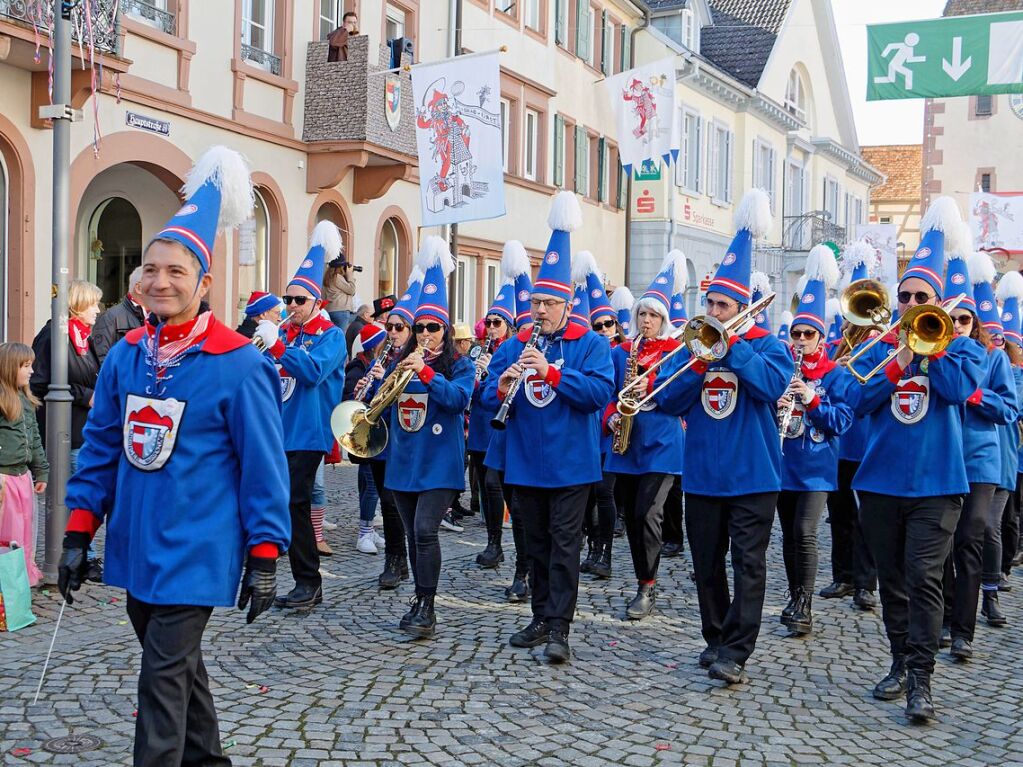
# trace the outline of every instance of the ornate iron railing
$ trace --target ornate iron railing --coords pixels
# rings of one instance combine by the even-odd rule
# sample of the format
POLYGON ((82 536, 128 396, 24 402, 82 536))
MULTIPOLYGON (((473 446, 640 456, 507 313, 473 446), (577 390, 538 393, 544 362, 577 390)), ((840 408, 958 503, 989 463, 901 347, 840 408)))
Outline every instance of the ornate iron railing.
MULTIPOLYGON (((117 0, 83 0, 73 6, 71 20, 73 45, 76 49, 81 46, 88 46, 90 38, 98 51, 118 53, 118 22, 116 14, 117 0)), ((49 0, 0 0, 0 19, 10 20, 31 26, 44 37, 48 37, 53 21, 53 2, 49 0)))
POLYGON ((273 74, 279 76, 281 73, 281 59, 278 57, 262 49, 243 43, 241 46, 241 52, 242 58, 255 63, 265 68, 273 74))
POLYGON ((121 9, 126 14, 140 17, 152 22, 165 33, 172 35, 176 35, 176 23, 175 14, 155 6, 146 0, 121 0, 121 9))
POLYGON ((796 216, 783 216, 783 243, 786 250, 793 251, 809 251, 814 245, 829 241, 835 242, 838 246, 844 246, 846 239, 846 228, 838 225, 831 220, 831 213, 827 211, 812 211, 796 216))

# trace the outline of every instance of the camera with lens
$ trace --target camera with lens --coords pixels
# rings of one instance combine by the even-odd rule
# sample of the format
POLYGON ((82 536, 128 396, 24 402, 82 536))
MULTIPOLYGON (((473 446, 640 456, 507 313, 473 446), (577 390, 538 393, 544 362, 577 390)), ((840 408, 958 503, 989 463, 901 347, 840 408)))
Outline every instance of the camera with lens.
POLYGON ((351 264, 345 260, 344 256, 340 256, 332 260, 327 265, 332 268, 343 268, 347 267, 350 268, 355 272, 363 272, 363 267, 351 264))

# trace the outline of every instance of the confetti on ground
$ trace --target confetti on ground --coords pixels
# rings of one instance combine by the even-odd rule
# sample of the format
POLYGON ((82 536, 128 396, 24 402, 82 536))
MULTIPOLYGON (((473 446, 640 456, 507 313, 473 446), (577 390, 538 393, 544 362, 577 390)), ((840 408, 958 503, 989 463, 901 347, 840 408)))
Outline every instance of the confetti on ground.
POLYGON ((23 747, 13 749, 10 753, 15 756, 26 756, 32 754, 32 749, 23 747))
POLYGON ((247 689, 251 689, 256 687, 258 685, 252 684, 247 684, 246 687, 247 689))
POLYGON ((618 642, 616 641, 610 641, 608 644, 609 647, 614 647, 618 645, 618 642))
POLYGON ((660 751, 664 751, 671 750, 671 745, 667 743, 659 743, 655 745, 655 750, 660 751))
POLYGON ((137 710, 136 710, 132 712, 132 716, 133 718, 137 718, 138 712, 137 710))
POLYGON ((678 668, 678 664, 673 662, 672 663, 668 663, 666 664, 666 668, 671 669, 676 669, 678 668))
POLYGON ((123 621, 118 621, 118 625, 127 625, 127 621, 125 621, 121 620, 123 621))
POLYGON ((269 687, 264 685, 259 687, 259 692, 261 693, 265 693, 269 691, 270 689, 269 687))
POLYGON ((236 744, 236 741, 232 739, 233 740, 228 740, 224 745, 224 749, 230 748, 236 744))

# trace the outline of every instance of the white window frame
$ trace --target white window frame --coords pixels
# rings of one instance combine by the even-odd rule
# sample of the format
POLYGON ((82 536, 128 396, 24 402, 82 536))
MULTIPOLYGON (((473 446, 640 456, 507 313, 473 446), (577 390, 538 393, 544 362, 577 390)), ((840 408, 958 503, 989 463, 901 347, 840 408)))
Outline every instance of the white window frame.
MULTIPOLYGON (((243 0, 242 7, 242 39, 245 44, 259 49, 274 56, 274 42, 275 4, 274 0, 243 0), (252 21, 253 3, 261 3, 265 11, 265 24, 259 24, 252 21), (253 27, 261 29, 265 40, 265 45, 261 47, 253 44, 252 39, 252 31, 253 27)), ((259 66, 260 62, 249 62, 259 66)))
POLYGON ((801 161, 790 158, 785 165, 785 171, 783 197, 783 215, 790 217, 802 216, 806 211, 806 182, 807 178, 805 167, 801 161), (794 178, 797 188, 793 190, 793 184, 789 181, 794 178))
POLYGON ((703 166, 702 162, 703 128, 703 123, 698 112, 683 105, 680 109, 681 142, 680 153, 681 162, 676 162, 676 185, 694 195, 700 194, 703 186, 703 166))
POLYGON ((687 8, 680 11, 681 37, 681 43, 691 51, 697 51, 697 42, 696 19, 695 14, 692 8, 687 8))
POLYGON ((838 179, 828 174, 825 179, 823 206, 823 210, 831 214, 831 221, 834 225, 839 223, 838 217, 840 210, 839 202, 841 198, 842 191, 838 179))
POLYGON ((538 111, 526 108, 524 112, 523 153, 523 176, 530 180, 537 180, 539 164, 538 160, 540 115, 538 111))
POLYGON ((784 107, 799 120, 806 123, 806 90, 802 76, 796 68, 792 68, 786 86, 784 102, 784 107), (792 93, 794 84, 794 93, 792 93))
POLYGON ((500 100, 500 115, 502 134, 502 152, 503 170, 505 173, 509 172, 510 164, 510 121, 512 112, 511 101, 503 96, 500 100))
POLYGON ((500 289, 501 278, 500 273, 500 264, 498 261, 488 260, 485 265, 485 282, 484 286, 485 296, 485 306, 483 310, 484 312, 492 306, 500 289))
POLYGON ((512 16, 517 15, 517 7, 520 3, 515 0, 494 0, 494 4, 495 10, 512 16))
MULTIPOLYGON (((135 4, 128 7, 127 14, 135 20, 152 27, 162 29, 160 23, 156 20, 148 18, 137 11, 135 4)), ((158 10, 168 12, 168 0, 142 0, 148 5, 158 10)))
POLYGON ((775 201, 776 197, 775 181, 776 171, 776 151, 773 145, 762 137, 758 137, 754 140, 753 149, 753 187, 765 189, 770 199, 772 211, 776 209, 775 201))
MULTIPOLYGON (((587 131, 581 130, 582 136, 584 137, 582 155, 582 180, 580 193, 589 198, 591 187, 590 169, 591 153, 591 137, 587 131)), ((577 177, 580 169, 576 168, 577 177)), ((575 157, 579 157, 578 150, 575 157)), ((576 135, 578 138, 579 134, 577 131, 576 135)))
POLYGON ((709 141, 708 158, 708 193, 713 203, 719 206, 728 206, 732 200, 732 177, 734 165, 734 133, 727 124, 716 119, 711 122, 711 136, 709 141))
POLYGON ((542 28, 541 21, 541 0, 524 0, 524 26, 537 32, 540 32, 542 28))
POLYGON ((455 277, 454 308, 455 322, 460 323, 475 321, 469 319, 474 317, 474 289, 475 285, 473 269, 473 260, 465 256, 458 256, 455 263, 454 279, 455 277))
POLYGON ((390 3, 385 3, 385 40, 395 39, 405 37, 406 18, 406 11, 399 6, 396 6, 390 3), (388 24, 392 24, 399 30, 398 34, 390 36, 386 32, 388 24))
POLYGON ((340 26, 341 0, 317 0, 317 13, 319 21, 320 36, 319 40, 324 40, 336 29, 340 26), (332 4, 333 10, 332 16, 323 16, 323 6, 324 2, 332 4), (330 29, 324 35, 325 23, 329 25, 330 29))

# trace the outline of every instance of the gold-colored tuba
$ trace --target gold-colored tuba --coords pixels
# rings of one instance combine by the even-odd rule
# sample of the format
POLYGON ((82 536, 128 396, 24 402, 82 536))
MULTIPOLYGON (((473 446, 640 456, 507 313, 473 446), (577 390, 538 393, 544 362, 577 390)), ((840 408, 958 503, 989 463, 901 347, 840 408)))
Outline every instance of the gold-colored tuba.
POLYGON ((842 292, 839 298, 840 310, 844 320, 852 326, 845 331, 835 356, 838 359, 848 354, 867 339, 872 332, 884 332, 891 321, 891 314, 888 290, 884 284, 874 279, 862 279, 850 283, 842 292))

